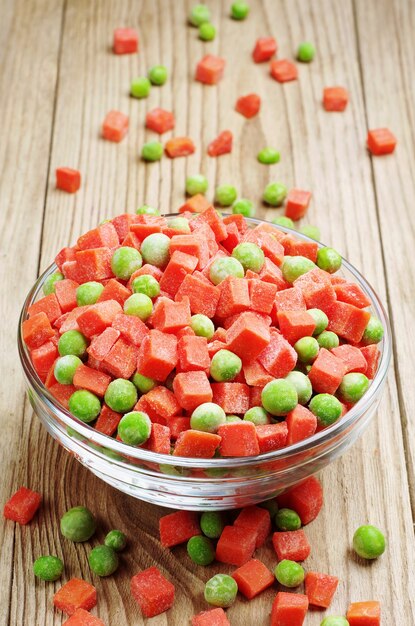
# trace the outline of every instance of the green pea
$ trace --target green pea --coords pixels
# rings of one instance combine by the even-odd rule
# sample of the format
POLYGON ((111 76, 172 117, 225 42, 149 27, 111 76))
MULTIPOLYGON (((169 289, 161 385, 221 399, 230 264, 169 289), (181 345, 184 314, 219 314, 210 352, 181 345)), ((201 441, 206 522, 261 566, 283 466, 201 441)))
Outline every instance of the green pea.
POLYGON ((320 626, 349 626, 349 623, 347 619, 343 617, 339 616, 328 616, 323 619, 320 626))
POLYGON ((298 396, 295 386, 290 381, 283 379, 275 379, 266 384, 262 392, 261 399, 264 409, 272 415, 277 416, 283 416, 285 415, 295 408, 298 402, 298 396))
POLYGON ((204 41, 211 41, 215 39, 216 33, 216 29, 212 24, 208 22, 205 22, 199 26, 199 38, 204 41))
POLYGON ((58 351, 61 356, 74 355, 79 357, 83 357, 85 355, 88 344, 87 340, 82 333, 76 330, 70 330, 63 333, 60 338, 58 344, 58 351))
POLYGON ((233 257, 219 257, 211 265, 209 269, 209 277, 213 284, 217 285, 223 281, 228 276, 232 276, 240 278, 244 278, 244 269, 241 263, 233 257))
POLYGON ((206 5, 202 4, 198 4, 193 6, 190 13, 189 17, 189 21, 191 25, 198 27, 202 24, 210 21, 210 10, 206 5))
POLYGON ((265 261, 265 257, 264 253, 260 247, 254 243, 248 242, 242 242, 235 247, 232 252, 232 256, 240 262, 245 270, 251 269, 250 270, 257 273, 261 270, 265 261))
POLYGON ((205 315, 201 314, 196 314, 191 317, 191 327, 197 336, 207 337, 207 339, 211 339, 214 335, 215 329, 213 322, 205 315))
POLYGON ((320 347, 325 348, 329 350, 339 346, 339 338, 334 332, 330 331, 322 331, 316 338, 318 343, 320 347))
POLYGON ((117 552, 121 551, 126 547, 127 541, 125 534, 121 531, 117 530, 111 530, 106 536, 104 542, 106 546, 112 549, 117 552))
POLYGON ((238 586, 235 580, 231 576, 224 574, 217 574, 209 579, 205 585, 204 594, 205 600, 211 605, 224 608, 232 605, 235 601, 238 590, 238 586))
POLYGON ((92 393, 86 390, 77 390, 70 396, 68 404, 69 404, 69 411, 76 417, 85 423, 89 423, 95 420, 98 416, 101 410, 101 403, 98 397, 92 393))
POLYGON ((290 382, 296 389, 298 398, 298 402, 302 405, 306 405, 309 401, 312 395, 312 386, 308 376, 301 372, 293 370, 286 376, 286 380, 290 382))
POLYGON ((140 293, 145 295, 150 298, 156 298, 160 293, 160 286, 158 281, 151 275, 144 274, 139 276, 138 276, 133 280, 131 285, 133 293, 140 293))
POLYGON ((311 309, 307 309, 307 313, 312 316, 316 324, 316 327, 313 333, 313 336, 317 336, 321 334, 327 327, 329 322, 327 315, 322 310, 315 308, 311 309))
POLYGON ((272 223, 281 226, 292 229, 295 229, 294 223, 292 219, 288 217, 284 216, 280 216, 273 220, 272 223))
POLYGON ((274 520, 276 527, 279 531, 291 531, 298 530, 301 526, 301 520, 298 514, 293 510, 286 508, 281 508, 276 514, 274 520))
POLYGON ((94 281, 90 281, 80 285, 76 290, 76 296, 77 306, 82 306, 95 304, 98 300, 104 288, 104 287, 101 283, 94 281))
POLYGON ((141 157, 144 161, 153 162, 157 161, 161 159, 163 155, 163 146, 160 142, 156 141, 152 141, 145 143, 142 147, 141 153, 141 157))
POLYGON ((141 268, 142 264, 142 258, 140 252, 134 248, 127 246, 118 248, 113 254, 111 261, 111 268, 115 276, 123 280, 128 280, 135 271, 141 268))
POLYGON ((362 337, 362 345, 378 344, 383 338, 384 333, 384 329, 382 324, 379 319, 372 315, 370 318, 362 337))
POLYGON ((303 582, 305 577, 305 573, 303 567, 298 563, 294 561, 288 560, 281 560, 275 568, 274 573, 277 580, 280 584, 288 588, 294 588, 299 586, 303 582))
POLYGON ((56 379, 59 383, 64 385, 68 385, 72 384, 75 373, 77 369, 82 363, 80 358, 74 355, 67 355, 57 359, 55 363, 54 370, 54 375, 56 379))
POLYGON ((162 65, 156 65, 149 69, 148 77, 152 85, 160 86, 164 85, 167 80, 168 75, 167 68, 162 65))
POLYGON ((287 195, 287 187, 281 183, 276 182, 272 182, 266 186, 263 194, 263 198, 264 202, 272 206, 280 206, 283 202, 287 195))
POLYGON ((145 262, 157 266, 155 267, 163 268, 168 264, 169 257, 170 238, 162 233, 154 233, 147 236, 142 242, 140 251, 145 262))
POLYGON ((150 418, 146 413, 139 411, 134 411, 127 413, 123 416, 118 425, 118 434, 122 441, 130 445, 139 446, 146 442, 150 436, 152 426, 150 418))
POLYGON ((317 266, 321 269, 325 270, 329 273, 334 273, 340 269, 342 262, 342 257, 337 251, 332 248, 326 247, 319 249, 317 255, 317 266))
POLYGON ((312 363, 316 358, 318 354, 319 350, 319 345, 317 341, 314 337, 302 337, 293 346, 297 354, 300 361, 307 364, 312 363))
POLYGON ((250 9, 248 3, 243 1, 244 0, 240 0, 235 2, 231 6, 231 15, 232 19, 237 20, 244 20, 248 16, 250 9))
POLYGON ((276 500, 275 499, 271 499, 269 500, 268 500, 258 504, 258 506, 265 509, 269 511, 271 519, 275 516, 278 511, 278 505, 276 500))
POLYGON ((88 557, 89 566, 95 574, 101 577, 105 577, 111 575, 117 570, 119 563, 118 555, 112 548, 105 545, 100 545, 93 548, 88 557))
POLYGON ((137 209, 136 210, 136 214, 141 215, 143 214, 148 215, 160 215, 160 213, 158 209, 150 206, 148 205, 143 205, 137 209))
POLYGON ((54 556, 41 556, 34 561, 33 567, 33 571, 36 577, 40 579, 48 582, 52 582, 58 580, 62 575, 64 567, 63 562, 58 557, 54 556))
POLYGON ((177 217, 168 221, 168 224, 169 228, 188 234, 191 233, 190 225, 189 224, 189 220, 183 217, 177 217))
POLYGON ((104 398, 107 405, 116 412, 125 413, 131 410, 137 401, 137 391, 135 385, 131 382, 121 378, 113 380, 108 386, 104 398))
POLYGON ((208 537, 212 539, 216 539, 220 537, 225 525, 225 522, 222 513, 215 511, 208 511, 202 513, 200 520, 200 526, 203 533, 208 537))
POLYGON ((137 372, 132 377, 133 383, 142 394, 144 394, 153 389, 157 385, 156 381, 137 372))
POLYGON ((124 312, 126 315, 130 315, 138 317, 143 321, 145 321, 149 318, 152 313, 153 309, 153 304, 151 299, 146 295, 142 293, 135 293, 125 300, 124 305, 124 312))
POLYGON ((94 516, 90 510, 83 506, 78 506, 70 509, 63 515, 60 521, 60 529, 63 536, 68 539, 74 542, 84 542, 89 540, 95 532, 96 528, 96 521, 94 516))
POLYGON ((309 259, 300 255, 296 256, 285 256, 282 266, 282 271, 284 279, 288 282, 292 283, 300 276, 310 271, 316 267, 314 263, 309 259))
POLYGON ((208 180, 204 175, 200 174, 196 174, 186 178, 186 193, 191 196, 198 194, 203 194, 207 192, 208 186, 208 180))
POLYGON ((226 423, 230 423, 241 422, 242 420, 239 416, 231 414, 226 416, 226 423))
POLYGON ((362 397, 366 392, 369 386, 369 379, 362 373, 351 372, 346 374, 343 378, 338 390, 339 395, 344 402, 351 403, 355 403, 362 398, 362 397))
POLYGON ((280 152, 270 147, 266 147, 260 151, 257 155, 257 160, 262 164, 270 165, 271 164, 277 164, 280 160, 280 152))
POLYGON ((321 236, 320 231, 320 229, 316 226, 310 224, 306 225, 305 225, 300 228, 300 232, 308 237, 317 241, 320 241, 321 236))
POLYGON ((310 62, 314 59, 315 53, 315 48, 313 44, 309 42, 302 42, 299 46, 297 52, 297 60, 306 63, 310 62))
POLYGON ((314 415, 316 415, 319 425, 325 427, 330 425, 337 421, 340 417, 342 412, 342 406, 339 400, 335 396, 325 393, 314 395, 308 407, 314 415))
POLYGON ((215 200, 219 205, 224 206, 228 206, 232 205, 235 201, 237 197, 237 191, 235 187, 227 184, 224 184, 217 187, 215 191, 215 200))
POLYGON ((147 77, 138 77, 133 79, 131 83, 130 90, 130 94, 134 97, 140 99, 148 97, 150 93, 151 87, 151 83, 147 77))
POLYGON ((210 375, 216 382, 221 382, 233 380, 240 372, 242 368, 242 362, 239 356, 228 350, 222 349, 217 352, 212 358, 210 368, 210 375))
POLYGON ((49 275, 45 280, 43 284, 43 292, 45 296, 55 293, 55 283, 60 281, 64 279, 64 277, 62 273, 58 271, 49 275))
POLYGON ((205 566, 209 565, 214 561, 215 557, 215 550, 213 545, 210 539, 204 536, 194 536, 190 538, 187 544, 187 550, 188 554, 192 561, 198 565, 205 566))
POLYGON ((232 214, 240 214, 246 217, 254 217, 255 213, 255 209, 251 200, 246 199, 242 198, 235 201, 232 206, 232 214))
POLYGON ((264 425, 270 423, 270 417, 268 413, 261 407, 257 406, 258 407, 253 407, 249 409, 244 415, 244 420, 253 422, 256 425, 264 425))
POLYGON ((372 525, 363 525, 358 528, 354 534, 353 539, 353 547, 356 553, 362 558, 371 560, 379 557, 384 553, 386 546, 386 541, 382 532, 376 527, 372 525))
POLYGON ((207 402, 200 405, 194 410, 191 416, 190 424, 191 428, 197 430, 205 432, 216 433, 219 427, 226 422, 226 414, 220 406, 211 402, 207 402))

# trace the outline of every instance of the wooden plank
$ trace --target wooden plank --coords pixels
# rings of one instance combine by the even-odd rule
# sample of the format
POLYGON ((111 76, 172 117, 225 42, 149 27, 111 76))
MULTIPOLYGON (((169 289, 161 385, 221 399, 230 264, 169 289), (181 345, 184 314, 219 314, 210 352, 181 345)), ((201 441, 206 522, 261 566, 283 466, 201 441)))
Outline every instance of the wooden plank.
POLYGON ((415 4, 404 0, 398 3, 380 2, 355 3, 357 27, 360 43, 362 80, 367 112, 367 128, 389 127, 398 139, 398 148, 393 155, 381 158, 372 158, 372 165, 380 230, 383 245, 384 267, 388 288, 388 297, 393 306, 391 319, 395 333, 395 357, 400 405, 400 417, 405 436, 405 444, 411 489, 413 514, 415 514, 415 424, 412 418, 415 408, 415 393, 412 382, 412 360, 407 335, 415 315, 415 303, 412 295, 415 289, 415 269, 410 257, 415 235, 413 213, 415 197, 415 147, 414 140, 415 118, 415 93, 413 75, 410 65, 406 61, 413 56, 411 40, 415 27, 415 4), (376 35, 382 43, 377 53, 371 43, 376 35))
MULTIPOLYGON (((241 24, 227 18, 227 8, 219 0, 209 3, 219 36, 209 45, 199 41, 195 30, 184 25, 191 1, 140 3, 98 0, 94 3, 69 0, 62 43, 62 57, 42 246, 42 269, 48 265, 58 247, 73 242, 80 233, 101 220, 146 202, 172 211, 182 203, 185 175, 201 171, 209 177, 211 192, 215 184, 230 182, 260 207, 262 190, 270 179, 313 190, 310 220, 321 224, 323 241, 330 242, 363 271, 385 300, 386 294, 370 161, 361 146, 366 126, 352 3, 348 2, 251 1, 251 17, 241 24), (143 142, 154 135, 144 130, 144 113, 157 105, 174 109, 177 120, 175 135, 190 134, 199 146, 193 157, 145 165, 136 157, 143 142), (256 37, 269 34, 277 36, 281 56, 291 57, 298 42, 306 38, 315 42, 319 53, 313 65, 299 67, 300 81, 280 86, 269 78, 267 65, 252 65, 250 54, 256 37), (161 89, 154 88, 148 101, 138 102, 127 97, 130 79, 158 61, 169 65, 171 80, 161 89), (227 58, 226 77, 217 88, 205 87, 192 81, 195 63, 208 50, 227 58), (142 52, 137 56, 115 57, 108 52, 113 30, 119 24, 139 27, 142 52), (100 124, 107 110, 118 108, 130 115, 130 132, 122 144, 112 144, 99 139, 100 124), (351 92, 351 103, 344 115, 326 114, 320 105, 323 86, 343 83, 351 92), (81 191, 73 197, 54 190, 53 169, 61 164, 80 168, 85 179, 81 191), (231 155, 215 160, 205 156, 206 144, 225 127, 234 130, 235 148, 231 155), (233 111, 236 96, 256 90, 264 98, 260 117, 247 121, 233 111), (256 152, 269 143, 282 152, 282 163, 268 168, 256 163, 256 152)), ((25 418, 21 454, 46 496, 46 505, 32 531, 39 549, 65 555, 66 577, 79 575, 95 582, 99 591, 99 615, 106 624, 131 623, 144 624, 128 590, 130 575, 156 562, 176 582, 177 600, 172 611, 153 620, 154 625, 170 624, 182 626, 194 612, 204 609, 203 584, 215 571, 230 571, 225 565, 203 570, 189 563, 183 546, 169 553, 157 543, 157 522, 163 510, 134 500, 102 484, 55 444, 35 421, 25 418), (87 562, 88 545, 71 545, 58 534, 59 518, 68 507, 84 503, 97 513, 101 525, 95 543, 101 542, 106 531, 117 526, 126 531, 131 541, 118 575, 101 581, 91 575, 87 562)), ((410 624, 415 622, 413 599, 394 592, 414 569, 414 546, 401 432, 389 417, 399 411, 393 370, 379 412, 361 442, 323 473, 327 503, 319 520, 306 529, 314 550, 306 567, 338 575, 342 580, 331 613, 344 614, 349 600, 382 599, 385 623, 410 624), (355 527, 368 521, 383 527, 394 547, 378 562, 365 566, 350 555, 350 542, 355 527)), ((61 615, 53 615, 50 606, 56 585, 40 586, 27 576, 33 556, 20 543, 13 579, 12 625, 23 623, 22 592, 34 623, 61 624, 61 615)), ((235 624, 266 623, 275 588, 250 603, 240 600, 229 611, 230 622, 235 624)), ((272 568, 276 561, 269 545, 258 554, 272 568)), ((306 621, 312 626, 320 625, 321 615, 312 611, 306 621)), ((282 211, 258 209, 259 214, 271 218, 282 211)))
MULTIPOLYGON (((36 278, 48 167, 58 61, 59 41, 63 3, 50 0, 39 0, 29 3, 18 0, 1 3, 0 38, 2 43, 0 51, 0 109, 2 113, 2 126, 0 146, 0 169, 1 173, 0 214, 1 251, 0 282, 3 291, 0 300, 0 377, 6 384, 0 388, 0 421, 1 425, 0 460, 2 479, 0 485, 0 502, 5 502, 18 485, 26 484, 35 488, 40 486, 37 473, 32 474, 27 466, 22 463, 22 434, 27 425, 32 424, 31 412, 26 407, 23 382, 16 347, 16 326, 23 299, 36 278)), ((30 562, 38 544, 36 533, 9 523, 0 523, 0 587, 2 591, 0 606, 0 624, 23 624, 20 618, 26 598, 26 570, 22 570, 22 551, 30 562)))

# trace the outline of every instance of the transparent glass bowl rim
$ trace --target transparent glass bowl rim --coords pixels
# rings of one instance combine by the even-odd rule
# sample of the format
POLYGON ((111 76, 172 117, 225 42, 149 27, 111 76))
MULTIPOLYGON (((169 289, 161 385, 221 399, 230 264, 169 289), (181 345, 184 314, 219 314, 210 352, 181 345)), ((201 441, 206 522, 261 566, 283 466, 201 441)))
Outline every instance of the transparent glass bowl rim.
MULTIPOLYGON (((288 460, 300 453, 313 451, 311 450, 327 443, 354 425, 371 405, 381 388, 387 373, 391 358, 391 333, 387 313, 375 291, 358 270, 342 257, 342 266, 348 270, 369 298, 375 314, 383 324, 384 334, 381 357, 377 372, 368 390, 359 402, 340 419, 331 426, 302 441, 278 450, 255 456, 233 458, 189 458, 156 453, 126 444, 106 435, 100 433, 93 427, 72 416, 50 393, 38 376, 32 364, 29 352, 23 340, 22 331, 22 323, 27 317, 27 309, 37 298, 47 277, 58 269, 56 264, 52 264, 40 275, 26 297, 19 319, 18 336, 18 350, 24 373, 37 394, 41 396, 43 401, 52 412, 58 415, 60 421, 97 446, 102 446, 111 451, 147 463, 154 463, 184 468, 236 468, 244 468, 279 460, 288 460)), ((314 240, 294 230, 275 224, 276 229, 281 230, 305 241, 315 242, 314 240)), ((259 219, 245 218, 249 224, 256 225, 269 222, 259 219)), ((181 216, 177 213, 169 213, 165 217, 181 216)), ((319 247, 326 247, 322 242, 317 242, 319 247)))

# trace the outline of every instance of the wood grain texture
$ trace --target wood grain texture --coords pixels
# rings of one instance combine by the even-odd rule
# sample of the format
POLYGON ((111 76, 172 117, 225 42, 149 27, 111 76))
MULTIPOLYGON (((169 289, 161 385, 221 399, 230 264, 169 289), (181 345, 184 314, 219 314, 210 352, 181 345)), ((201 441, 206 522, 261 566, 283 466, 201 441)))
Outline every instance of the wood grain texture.
MULTIPOLYGON (((409 0, 391 8, 391 3, 317 0, 251 0, 250 19, 238 24, 228 18, 228 2, 209 1, 218 35, 209 45, 198 41, 196 30, 185 25, 191 1, 67 0, 65 5, 38 0, 26 14, 19 3, 7 3, 0 29, 7 35, 11 52, 0 51, 5 70, 0 77, 9 141, 0 143, 0 163, 4 163, 0 214, 2 251, 6 241, 7 257, 0 269, 7 298, 1 298, 2 318, 10 321, 2 343, 2 379, 8 382, 0 394, 2 501, 22 482, 40 490, 46 498, 37 520, 25 529, 0 522, 1 559, 0 578, 0 622, 13 626, 58 626, 65 620, 50 607, 58 583, 43 585, 29 574, 34 557, 51 552, 65 559, 65 580, 76 575, 96 583, 99 597, 98 613, 107 626, 142 624, 184 626, 192 614, 205 608, 202 584, 217 571, 230 572, 226 566, 195 567, 186 556, 185 546, 167 552, 158 544, 158 518, 167 511, 129 498, 103 484, 65 452, 47 435, 24 402, 22 381, 14 341, 14 326, 23 297, 35 276, 38 259, 42 270, 51 262, 55 251, 101 220, 148 202, 172 213, 182 202, 186 175, 202 172, 208 176, 211 194, 216 184, 229 182, 258 205, 258 215, 271 219, 282 212, 261 207, 261 194, 268 181, 277 180, 314 191, 308 220, 321 226, 322 240, 335 246, 362 271, 391 308, 396 338, 397 371, 392 368, 378 414, 359 444, 323 472, 326 503, 320 518, 306 529, 314 550, 306 566, 342 578, 330 614, 344 614, 349 601, 381 598, 385 625, 409 626, 415 623, 414 594, 401 594, 402 580, 410 580, 415 570, 415 552, 405 455, 413 438, 411 380, 412 365, 402 329, 410 326, 415 288, 412 264, 406 260, 414 244, 410 209, 414 202, 413 116, 410 64, 413 24, 409 0), (102 581, 90 573, 86 559, 90 546, 70 544, 59 535, 59 518, 68 507, 85 503, 97 514, 100 524, 94 545, 99 543, 110 528, 122 528, 131 541, 117 576, 102 581), (144 165, 138 157, 141 144, 155 135, 144 128, 145 113, 156 105, 175 110, 177 135, 190 134, 199 148, 192 157, 144 165), (155 563, 176 583, 177 599, 173 610, 152 620, 143 620, 129 592, 129 578, 138 571, 155 563), (312 65, 300 65, 298 82, 281 85, 269 78, 267 65, 253 65, 250 54, 257 36, 274 35, 279 43, 279 57, 290 57, 301 39, 315 42, 318 53, 312 65), (386 531, 391 548, 379 562, 364 564, 350 553, 350 541, 356 526, 370 521, 386 531), (139 102, 128 97, 129 81, 155 63, 166 63, 170 77, 164 88, 153 88, 149 99, 139 102), (368 125, 390 125, 400 140, 395 156, 371 161, 364 146, 368 125), (209 51, 227 58, 225 78, 217 87, 207 87, 193 81, 195 62, 209 51), (130 115, 130 132, 120 145, 101 140, 99 127, 107 111, 116 108, 130 115), (122 24, 139 28, 140 54, 120 57, 110 54, 113 28, 122 24), (344 114, 328 114, 320 107, 323 86, 342 84, 350 91, 350 103, 344 114), (54 169, 63 165, 80 168, 84 184, 75 196, 54 189, 54 169), (233 110, 237 96, 256 90, 264 99, 260 116, 247 121, 233 110), (235 146, 232 154, 213 160, 206 155, 206 144, 225 128, 233 130, 235 146), (256 163, 256 153, 267 144, 281 150, 281 163, 267 168, 256 163), (20 90, 23 78, 38 86, 32 99, 20 90), (378 32, 388 44, 379 60, 378 32), (15 38, 31 42, 24 53, 15 38), (14 262, 23 248, 25 253, 16 270, 14 262), (406 211, 390 211, 400 200, 406 211)), ((267 624, 275 587, 249 603, 241 599, 227 612, 232 625, 267 624)), ((257 553, 268 566, 276 566, 273 551, 269 545, 257 553)), ((307 617, 306 625, 318 626, 323 616, 314 610, 307 617)))

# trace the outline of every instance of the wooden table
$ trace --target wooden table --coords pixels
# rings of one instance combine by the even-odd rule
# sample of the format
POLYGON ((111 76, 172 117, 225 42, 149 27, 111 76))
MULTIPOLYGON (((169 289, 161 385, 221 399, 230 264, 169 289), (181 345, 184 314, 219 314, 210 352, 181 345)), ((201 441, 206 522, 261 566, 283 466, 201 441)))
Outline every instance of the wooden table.
MULTIPOLYGON (((318 520, 306 529, 314 550, 306 567, 337 575, 342 579, 330 613, 344 614, 349 601, 381 599, 384 626, 412 626, 415 622, 414 592, 415 550, 413 527, 415 435, 412 332, 415 316, 414 210, 415 194, 415 93, 413 75, 413 34, 415 30, 415 4, 409 0, 250 0, 252 14, 241 24, 228 19, 228 2, 209 0, 218 33, 214 42, 205 45, 185 22, 191 1, 55 0, 1 1, 0 97, 2 116, 0 150, 1 316, 0 465, 0 503, 23 483, 44 493, 44 504, 36 520, 26 528, 0 521, 0 623, 9 626, 58 625, 65 620, 52 609, 52 595, 60 583, 46 585, 33 579, 32 560, 46 552, 65 558, 65 579, 77 575, 97 583, 100 616, 108 626, 150 624, 184 626, 192 614, 204 609, 203 582, 221 567, 206 570, 190 564, 183 546, 170 552, 159 546, 157 520, 165 511, 129 498, 100 482, 47 435, 27 402, 16 347, 16 324, 24 297, 37 275, 52 261, 55 251, 104 219, 146 203, 157 206, 164 212, 174 211, 182 203, 185 177, 200 171, 208 175, 211 191, 217 183, 230 182, 259 205, 258 215, 271 219, 282 212, 261 207, 261 192, 270 179, 313 191, 308 220, 321 226, 323 242, 329 242, 362 271, 388 305, 394 334, 394 361, 378 414, 358 445, 323 472, 326 505, 318 520), (122 528, 131 539, 118 574, 105 581, 93 578, 86 562, 89 546, 61 541, 58 519, 68 507, 86 503, 101 521, 98 542, 109 527, 122 528), (141 145, 152 135, 144 130, 144 112, 158 105, 175 110, 177 135, 189 134, 199 147, 193 157, 146 165, 137 158, 141 145), (128 590, 131 575, 156 562, 176 584, 177 600, 171 612, 144 622, 128 590), (318 52, 312 65, 299 65, 299 81, 280 86, 269 78, 266 65, 253 65, 250 54, 257 36, 275 35, 281 57, 291 57, 300 40, 314 41, 318 52), (362 563, 349 551, 354 528, 368 522, 378 525, 385 531, 390 547, 378 562, 362 563), (154 88, 146 101, 129 99, 129 80, 160 61, 169 67, 169 80, 163 88, 154 88), (195 62, 209 51, 227 58, 226 76, 218 87, 205 87, 193 81, 195 62), (395 155, 371 159, 365 149, 366 129, 389 126, 400 140, 395 155), (130 115, 130 131, 120 145, 101 140, 100 123, 109 109, 118 109, 130 115), (113 28, 124 25, 139 28, 140 54, 120 57, 110 53, 113 28), (328 114, 321 107, 322 88, 328 85, 344 85, 351 95, 344 114, 328 114), (55 190, 55 167, 64 165, 81 169, 83 186, 75 196, 55 190), (206 156, 206 144, 223 128, 234 130, 234 153, 214 160, 206 156), (262 96, 262 113, 249 122, 233 111, 236 97, 254 90, 262 96), (256 152, 268 143, 281 149, 280 164, 265 168, 256 162, 256 152)), ((227 612, 233 625, 267 624, 274 588, 250 603, 241 599, 227 612)), ((312 610, 305 621, 309 626, 320 624, 321 614, 312 610)), ((269 566, 276 564, 269 547, 259 554, 269 566)))

